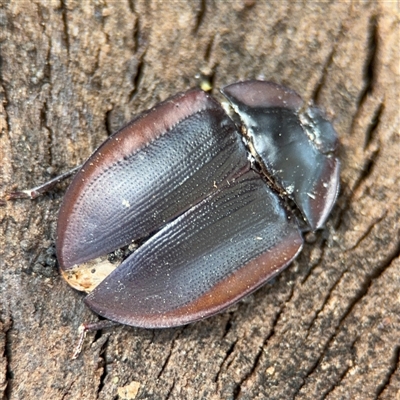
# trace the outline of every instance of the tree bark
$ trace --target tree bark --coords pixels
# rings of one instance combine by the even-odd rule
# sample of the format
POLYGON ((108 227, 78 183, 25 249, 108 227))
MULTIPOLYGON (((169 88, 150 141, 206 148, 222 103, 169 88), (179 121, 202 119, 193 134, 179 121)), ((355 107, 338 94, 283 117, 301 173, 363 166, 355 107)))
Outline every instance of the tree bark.
POLYGON ((221 315, 184 327, 164 330, 147 330, 122 326, 88 335, 80 358, 71 361, 80 323, 98 320, 82 303, 82 297, 63 281, 55 266, 54 235, 58 209, 66 184, 36 200, 0 203, 0 395, 7 399, 311 399, 400 399, 400 268, 399 67, 399 10, 396 2, 271 2, 250 0, 174 2, 148 1, 2 1, 0 10, 0 195, 13 189, 31 187, 83 162, 102 141, 131 117, 175 93, 209 81, 216 95, 218 87, 243 79, 262 77, 288 86, 326 110, 340 136, 341 184, 340 196, 325 229, 310 237, 300 257, 275 280, 221 315))

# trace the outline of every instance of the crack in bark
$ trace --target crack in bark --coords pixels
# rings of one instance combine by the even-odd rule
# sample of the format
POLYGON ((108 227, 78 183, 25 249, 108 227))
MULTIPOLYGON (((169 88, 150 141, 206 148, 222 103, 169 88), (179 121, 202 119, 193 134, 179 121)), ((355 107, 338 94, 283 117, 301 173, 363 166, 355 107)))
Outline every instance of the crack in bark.
POLYGON ((138 88, 144 74, 143 69, 144 71, 144 64, 143 59, 145 52, 145 50, 143 53, 139 55, 139 58, 135 74, 132 78, 133 89, 132 90, 129 95, 130 102, 131 101, 132 101, 138 92, 138 88))
POLYGON ((195 24, 193 28, 193 35, 196 35, 198 32, 205 18, 206 13, 207 9, 206 5, 206 0, 199 0, 199 6, 194 19, 195 20, 195 24))
MULTIPOLYGON (((339 382, 341 382, 343 379, 347 374, 350 369, 350 367, 347 367, 343 372, 343 374, 340 374, 339 379, 334 383, 331 386, 328 390, 324 391, 324 393, 321 393, 321 399, 326 399, 336 388, 339 382)), ((294 397, 296 397, 295 395, 294 397)))
POLYGON ((172 356, 173 347, 175 342, 175 338, 174 340, 171 344, 171 346, 167 355, 166 359, 164 361, 163 365, 161 367, 160 371, 157 376, 157 379, 160 379, 161 376, 164 372, 166 368, 171 356, 172 356))
MULTIPOLYGON (((151 337, 146 345, 146 346, 143 347, 143 353, 146 354, 147 352, 153 344, 155 339, 156 331, 157 330, 153 329, 151 331, 152 337, 151 337)), ((143 344, 143 341, 142 342, 143 344)))
POLYGON ((363 240, 367 238, 372 231, 372 229, 384 219, 387 215, 387 210, 385 210, 381 216, 374 219, 369 226, 356 242, 353 246, 345 250, 346 253, 353 250, 358 247, 363 240))
MULTIPOLYGON (((51 36, 47 35, 46 29, 45 18, 43 14, 43 8, 39 3, 37 6, 38 13, 40 17, 40 21, 39 25, 43 26, 42 31, 43 36, 47 39, 47 46, 46 50, 44 66, 42 67, 43 73, 43 77, 40 79, 43 83, 40 92, 43 93, 47 84, 49 84, 51 89, 52 77, 52 70, 51 53, 53 45, 51 36)), ((40 115, 39 119, 41 128, 45 128, 48 133, 47 137, 48 139, 47 153, 49 157, 48 164, 53 166, 53 142, 54 132, 48 122, 48 116, 49 108, 47 100, 51 95, 46 95, 46 100, 43 101, 42 107, 40 111, 40 115)))
POLYGON ((100 358, 103 370, 101 375, 100 376, 100 380, 97 388, 96 399, 98 399, 100 394, 106 383, 105 382, 108 374, 107 367, 106 357, 107 345, 110 335, 110 333, 103 334, 102 330, 98 330, 95 335, 94 339, 94 343, 96 343, 100 342, 100 347, 98 357, 100 358))
POLYGON ((229 317, 226 323, 224 328, 224 332, 221 338, 221 340, 225 339, 228 334, 230 331, 232 327, 232 321, 234 318, 234 314, 233 312, 229 312, 229 317))
POLYGON ((68 23, 68 15, 67 0, 61 0, 60 5, 61 3, 61 12, 63 24, 63 30, 64 34, 65 46, 67 51, 68 59, 69 61, 70 49, 70 41, 68 23))
POLYGON ((322 303, 320 308, 316 310, 316 314, 315 312, 314 317, 310 322, 307 328, 307 333, 304 340, 307 341, 311 332, 310 333, 311 328, 316 320, 318 319, 320 314, 328 303, 333 294, 333 293, 340 283, 345 274, 349 271, 347 269, 343 271, 342 271, 338 278, 331 288, 330 289, 322 303))
POLYGON ((375 397, 377 399, 379 399, 381 395, 387 387, 389 387, 392 376, 396 373, 397 370, 400 366, 400 346, 395 346, 391 359, 391 365, 389 369, 387 374, 380 385, 378 385, 375 397))
POLYGON ((327 240, 324 239, 323 238, 319 244, 319 248, 321 249, 321 252, 317 260, 313 262, 311 266, 306 273, 304 277, 300 280, 300 284, 303 286, 312 275, 312 272, 318 267, 319 267, 324 259, 325 251, 327 243, 327 240))
POLYGON ((369 21, 369 25, 367 34, 368 40, 368 46, 367 53, 364 65, 364 85, 360 92, 360 94, 358 98, 356 112, 352 120, 350 128, 350 135, 354 130, 354 125, 358 118, 362 108, 362 105, 365 103, 369 96, 373 91, 376 80, 375 75, 375 70, 377 62, 378 54, 378 38, 377 19, 377 15, 375 14, 370 17, 369 21))
MULTIPOLYGON (((235 357, 230 358, 229 361, 227 357, 226 367, 225 365, 225 370, 228 370, 235 359, 235 357)), ((248 360, 249 360, 246 356, 245 358, 248 360)), ((236 340, 236 344, 237 342, 239 340, 236 340)))
POLYGON ((47 117, 49 109, 48 105, 47 100, 45 100, 41 109, 40 110, 40 120, 41 128, 45 128, 48 133, 47 137, 48 137, 49 142, 48 149, 48 154, 49 158, 48 163, 50 165, 54 164, 53 163, 52 146, 53 142, 52 137, 53 139, 53 133, 54 133, 52 129, 48 123, 48 119, 47 117))
POLYGON ((339 26, 338 32, 336 35, 331 51, 326 59, 321 72, 320 77, 312 93, 311 98, 316 105, 319 100, 319 96, 322 88, 325 86, 326 78, 328 74, 328 69, 332 64, 335 53, 336 54, 341 38, 344 37, 344 27, 342 21, 339 26))
POLYGON ((371 174, 377 158, 380 152, 380 147, 379 147, 373 151, 365 161, 359 177, 356 181, 351 190, 352 191, 351 196, 349 199, 350 203, 351 202, 355 193, 360 187, 362 184, 371 174))
MULTIPOLYGON (((373 91, 375 82, 375 67, 377 62, 378 52, 378 41, 377 14, 370 16, 368 33, 369 49, 364 66, 364 85, 360 93, 356 112, 352 120, 350 128, 350 135, 354 132, 354 128, 357 120, 359 119, 363 104, 365 103, 373 91)), ((344 205, 338 214, 337 221, 335 225, 336 230, 340 227, 344 214, 349 208, 355 193, 361 185, 368 177, 371 173, 375 162, 380 150, 379 143, 377 148, 372 151, 367 158, 361 170, 360 175, 355 182, 352 188, 348 187, 347 190, 351 192, 344 195, 344 205)), ((380 123, 380 118, 384 108, 382 99, 375 109, 374 113, 371 118, 370 124, 366 127, 364 145, 364 150, 367 150, 375 138, 374 134, 377 130, 380 123)))
MULTIPOLYGON (((302 389, 307 383, 306 381, 317 369, 320 366, 325 355, 328 350, 329 345, 333 340, 336 335, 337 331, 326 343, 319 357, 315 361, 311 367, 307 371, 303 378, 302 377, 303 383, 299 387, 294 395, 294 398, 299 394, 302 389)), ((331 388, 326 391, 321 398, 326 398, 337 386, 340 381, 342 381, 350 369, 352 367, 348 366, 343 372, 339 374, 339 379, 337 379, 332 383, 331 388)), ((353 349, 356 339, 351 342, 350 349, 353 349)))
POLYGON ((201 80, 207 80, 211 88, 211 92, 215 88, 216 74, 217 69, 219 64, 213 57, 214 48, 216 37, 215 35, 211 35, 211 36, 205 50, 204 55, 204 60, 207 65, 206 69, 199 74, 201 80))
POLYGON ((11 369, 12 352, 11 337, 11 328, 13 324, 13 319, 9 310, 6 316, 5 316, 3 324, 4 330, 4 349, 5 367, 5 379, 4 398, 6 399, 10 399, 12 394, 12 386, 10 381, 13 379, 13 373, 11 369))
POLYGON ((247 374, 245 374, 238 384, 236 384, 234 389, 233 392, 233 399, 237 399, 240 397, 241 393, 241 388, 244 383, 253 375, 259 365, 261 357, 264 351, 264 347, 267 343, 269 339, 273 336, 274 332, 275 331, 271 331, 270 335, 269 335, 264 339, 263 344, 262 344, 253 361, 253 364, 251 368, 247 374))
MULTIPOLYGON (((317 104, 321 90, 325 85, 326 79, 328 72, 328 70, 332 63, 334 54, 336 53, 336 46, 334 45, 324 64, 324 65, 320 74, 320 77, 311 96, 313 102, 317 104)), ((340 29, 342 30, 342 26, 340 29)))
POLYGON ((133 88, 129 95, 129 101, 132 101, 138 92, 138 88, 144 74, 144 69, 145 65, 144 58, 146 54, 147 50, 147 35, 141 31, 141 22, 139 14, 133 11, 136 17, 136 21, 133 34, 134 34, 135 50, 135 55, 138 61, 137 62, 136 70, 134 74, 131 79, 133 86, 133 88))
MULTIPOLYGON (((320 398, 322 399, 326 399, 329 395, 331 393, 336 389, 338 385, 348 373, 350 371, 351 367, 352 366, 347 366, 338 376, 336 380, 332 382, 331 387, 327 389, 324 393, 319 393, 321 394, 320 398)), ((314 370, 310 371, 310 373, 308 373, 304 379, 304 383, 293 397, 295 398, 299 394, 301 390, 306 384, 305 380, 315 371, 319 364, 318 363, 314 369, 314 370)), ((352 348, 353 346, 353 342, 351 346, 352 348)))
POLYGON ((350 343, 349 350, 350 357, 346 359, 350 359, 352 364, 345 367, 342 372, 338 374, 338 378, 329 391, 325 393, 325 397, 337 387, 339 383, 341 383, 355 364, 356 364, 355 359, 356 361, 355 346, 356 343, 360 337, 357 337, 350 343))
POLYGON ((136 15, 135 5, 135 1, 133 0, 129 0, 128 2, 128 6, 131 12, 131 13, 136 15))
POLYGON ((216 35, 212 35, 206 47, 206 49, 204 55, 204 60, 207 62, 211 61, 210 60, 214 44, 215 36, 216 35))
MULTIPOLYGON (((101 47, 97 47, 95 57, 94 56, 95 61, 93 67, 92 69, 91 67, 90 75, 93 75, 88 79, 91 81, 93 76, 95 75, 96 71, 100 69, 100 63, 101 47)), ((105 43, 108 45, 110 41, 109 36, 105 31, 104 28, 104 24, 102 32, 104 35, 105 39, 105 43)))
MULTIPOLYGON (((7 111, 7 106, 10 104, 5 81, 4 81, 2 72, 3 70, 3 58, 1 54, 1 45, 0 48, 0 88, 3 90, 0 90, 0 97, 3 92, 3 100, 2 100, 4 111, 4 117, 6 122, 7 130, 8 135, 11 131, 11 123, 10 119, 9 114, 7 111)), ((4 133, 0 132, 0 135, 4 133)), ((1 96, 0 99, 1 101, 1 96)))
MULTIPOLYGON (((102 12, 98 12, 99 17, 97 19, 100 21, 101 25, 101 32, 104 36, 105 40, 105 46, 108 46, 110 43, 110 35, 106 32, 105 23, 105 18, 102 12)), ((102 48, 102 46, 98 46, 96 52, 95 58, 95 62, 93 68, 92 67, 90 73, 93 77, 95 75, 96 71, 100 69, 100 63, 102 48)))
POLYGON ((163 364, 161 367, 160 371, 157 376, 156 379, 160 379, 161 376, 164 372, 168 364, 173 352, 175 346, 178 339, 181 335, 182 334, 182 330, 180 331, 178 331, 173 339, 172 339, 168 354, 167 355, 163 364))
POLYGON ((374 140, 375 138, 375 133, 381 121, 381 116, 383 112, 384 108, 384 105, 382 101, 381 101, 376 108, 373 113, 371 119, 370 124, 367 126, 365 134, 364 149, 365 150, 369 147, 374 140))
MULTIPOLYGON (((264 348, 268 346, 269 340, 273 337, 275 333, 275 329, 285 308, 284 304, 276 315, 274 319, 271 327, 270 332, 264 339, 262 344, 259 350, 255 356, 253 362, 253 364, 248 373, 243 376, 239 383, 236 384, 231 397, 235 400, 240 398, 241 394, 241 388, 246 381, 249 380, 259 366, 262 354, 264 353, 264 348)), ((293 285, 292 287, 291 294, 288 300, 284 303, 289 303, 293 295, 293 285)))
MULTIPOLYGON (((339 197, 344 203, 337 215, 336 221, 334 225, 336 230, 340 228, 343 218, 344 213, 349 209, 355 194, 364 182, 371 174, 373 172, 374 166, 381 150, 379 144, 377 144, 376 148, 372 149, 367 156, 361 169, 358 177, 351 188, 350 186, 345 187, 339 197)), ((376 138, 374 133, 376 132, 380 123, 380 118, 384 108, 382 100, 375 109, 374 113, 371 118, 370 124, 366 127, 365 134, 365 139, 363 148, 366 152, 376 138)), ((356 115, 353 119, 350 133, 353 132, 355 122, 359 116, 359 112, 360 108, 359 107, 356 115)))
POLYGON ((61 400, 64 400, 65 399, 67 395, 69 395, 71 389, 74 384, 77 380, 77 378, 75 378, 75 380, 74 378, 70 384, 69 384, 67 388, 64 392, 61 398, 61 400))
MULTIPOLYGON (((237 344, 238 340, 239 339, 235 339, 231 344, 227 351, 226 352, 225 356, 219 366, 218 371, 213 380, 217 385, 217 392, 219 391, 219 387, 218 383, 220 376, 221 372, 222 374, 222 369, 225 363, 231 354, 234 352, 236 344, 237 344)), ((227 369, 228 369, 230 364, 228 364, 226 368, 227 369)))
POLYGON ((165 397, 166 400, 168 400, 170 397, 172 393, 175 386, 175 379, 173 379, 172 384, 167 393, 165 397))
POLYGON ((106 111, 104 120, 104 124, 107 134, 107 136, 111 136, 114 132, 112 126, 112 116, 113 108, 109 109, 111 110, 106 111))
POLYGON ((361 94, 360 99, 359 105, 363 104, 369 94, 372 93, 374 84, 376 80, 375 75, 375 70, 377 62, 378 46, 377 14, 376 16, 375 14, 370 17, 369 21, 368 34, 368 51, 366 61, 364 67, 364 80, 366 84, 364 88, 364 92, 361 94))

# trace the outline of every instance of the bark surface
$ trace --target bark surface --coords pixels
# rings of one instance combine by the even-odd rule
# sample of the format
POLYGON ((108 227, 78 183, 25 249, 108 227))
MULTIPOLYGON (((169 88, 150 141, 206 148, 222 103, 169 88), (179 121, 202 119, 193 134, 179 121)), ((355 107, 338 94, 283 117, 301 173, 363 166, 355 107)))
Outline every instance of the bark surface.
POLYGON ((216 94, 218 87, 243 79, 260 77, 287 85, 324 109, 333 121, 340 138, 341 188, 339 199, 325 229, 307 237, 307 243, 300 257, 278 278, 221 315, 182 328, 162 330, 145 330, 121 326, 88 335, 80 358, 71 361, 80 323, 98 320, 82 303, 82 297, 63 281, 56 267, 53 244, 58 209, 67 183, 37 200, 0 203, 0 397, 11 399, 319 399, 400 399, 400 217, 399 10, 395 1, 336 2, 196 1, 37 1, 0 1, 0 196, 13 189, 31 187, 83 162, 103 140, 137 113, 178 92, 208 81, 216 94))

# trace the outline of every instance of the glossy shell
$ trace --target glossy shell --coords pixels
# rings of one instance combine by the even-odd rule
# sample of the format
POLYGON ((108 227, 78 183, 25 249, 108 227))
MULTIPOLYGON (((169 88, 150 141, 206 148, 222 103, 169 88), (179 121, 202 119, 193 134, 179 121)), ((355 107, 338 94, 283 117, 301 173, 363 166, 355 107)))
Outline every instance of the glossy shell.
POLYGON ((336 199, 339 180, 339 161, 334 155, 337 145, 337 136, 331 124, 325 120, 320 110, 314 107, 303 110, 304 105, 302 99, 294 92, 290 90, 269 82, 252 81, 233 84, 224 88, 222 92, 230 101, 246 127, 247 133, 255 151, 255 155, 265 167, 268 173, 296 204, 311 229, 316 230, 322 226, 329 214, 336 199))
POLYGON ((336 200, 339 178, 339 163, 334 153, 338 142, 332 126, 317 108, 307 109, 298 95, 289 89, 268 82, 248 81, 227 86, 222 91, 236 114, 232 119, 219 103, 203 91, 196 89, 174 96, 139 116, 103 143, 78 172, 66 194, 59 215, 56 247, 60 267, 66 280, 76 288, 90 292, 84 300, 93 311, 109 319, 129 325, 144 327, 170 327, 189 323, 215 314, 252 292, 285 268, 300 252, 303 242, 296 214, 288 206, 288 197, 296 204, 309 228, 314 230, 322 226, 336 200), (98 264, 94 260, 131 243, 138 240, 142 245, 119 265, 112 265, 104 259, 98 264))

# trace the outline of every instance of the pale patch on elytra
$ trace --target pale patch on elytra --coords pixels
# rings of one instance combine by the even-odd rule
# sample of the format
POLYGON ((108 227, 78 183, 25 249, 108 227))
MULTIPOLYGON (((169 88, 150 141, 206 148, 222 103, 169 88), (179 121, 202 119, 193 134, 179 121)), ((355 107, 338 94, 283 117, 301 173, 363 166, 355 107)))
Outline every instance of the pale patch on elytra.
POLYGON ((84 291, 89 293, 105 279, 113 270, 117 268, 118 264, 114 264, 109 261, 106 256, 103 256, 79 265, 77 265, 70 269, 61 271, 64 278, 71 286, 80 291, 84 291))
POLYGON ((307 192, 307 194, 311 199, 315 200, 316 196, 314 194, 307 192))
POLYGON ((131 207, 130 206, 130 204, 128 200, 124 199, 122 201, 122 205, 126 207, 127 208, 131 207))

